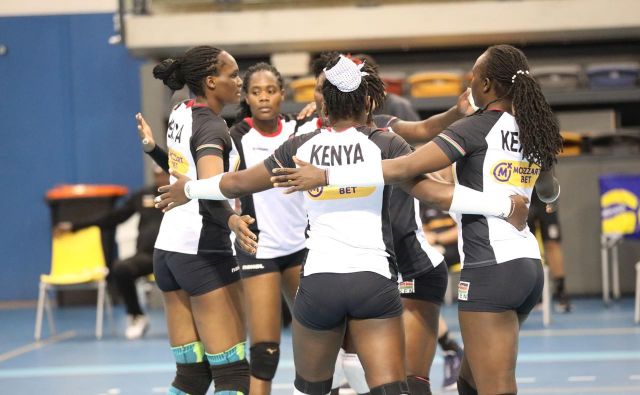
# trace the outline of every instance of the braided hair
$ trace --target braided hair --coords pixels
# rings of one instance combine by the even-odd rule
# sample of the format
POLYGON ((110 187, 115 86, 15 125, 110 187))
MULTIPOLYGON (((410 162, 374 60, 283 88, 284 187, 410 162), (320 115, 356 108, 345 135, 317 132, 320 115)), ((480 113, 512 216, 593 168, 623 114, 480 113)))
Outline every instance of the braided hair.
POLYGON ((318 78, 322 74, 325 67, 328 67, 329 63, 339 58, 340 53, 333 51, 324 52, 320 53, 318 57, 314 60, 313 60, 311 64, 311 68, 314 74, 315 78, 318 78))
POLYGON ((222 50, 209 46, 197 46, 186 51, 184 55, 176 58, 169 58, 164 60, 159 64, 154 67, 153 72, 154 77, 163 81, 166 86, 175 91, 183 88, 186 83, 191 92, 198 96, 204 96, 204 79, 208 76, 214 76, 218 75, 218 58, 222 50))
MULTIPOLYGON (((366 63, 362 70, 369 75, 363 76, 359 87, 351 92, 342 92, 327 79, 323 82, 322 91, 327 110, 331 118, 336 119, 340 119, 357 118, 366 113, 368 122, 371 122, 372 113, 372 109, 382 105, 384 101, 384 84, 377 73, 369 66, 366 63)), ((325 66, 329 69, 337 64, 339 57, 335 57, 325 66)))
POLYGON ((484 76, 496 84, 496 92, 499 98, 507 99, 511 101, 515 118, 520 131, 519 136, 524 158, 531 163, 536 163, 544 170, 550 169, 557 160, 556 155, 562 151, 562 140, 559 130, 559 124, 543 94, 538 82, 528 73, 529 67, 527 59, 523 52, 511 45, 495 45, 487 48, 484 72, 487 74, 484 76))
MULTIPOLYGON (((256 72, 265 71, 271 72, 277 78, 279 90, 282 90, 284 86, 283 78, 278 70, 272 65, 264 62, 260 62, 249 67, 243 78, 242 93, 246 96, 249 90, 249 83, 251 78, 256 72)), ((248 117, 252 116, 250 107, 246 100, 241 100, 239 110, 236 116, 236 122, 239 122, 248 117)))

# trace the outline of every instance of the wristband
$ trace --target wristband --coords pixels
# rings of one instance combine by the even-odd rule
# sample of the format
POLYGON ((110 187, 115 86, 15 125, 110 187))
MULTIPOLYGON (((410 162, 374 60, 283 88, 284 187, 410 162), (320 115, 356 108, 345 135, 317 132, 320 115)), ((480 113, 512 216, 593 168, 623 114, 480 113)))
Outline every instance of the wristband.
POLYGON ((228 198, 222 192, 220 188, 220 182, 225 173, 221 173, 213 177, 205 179, 195 180, 191 180, 186 183, 184 187, 184 191, 187 198, 192 199, 217 200, 227 200, 228 198))
POLYGON ((464 186, 456 184, 454 190, 452 202, 449 211, 456 212, 462 214, 473 214, 478 215, 493 216, 505 219, 511 215, 514 208, 514 203, 511 198, 502 194, 491 194, 480 192, 464 186))

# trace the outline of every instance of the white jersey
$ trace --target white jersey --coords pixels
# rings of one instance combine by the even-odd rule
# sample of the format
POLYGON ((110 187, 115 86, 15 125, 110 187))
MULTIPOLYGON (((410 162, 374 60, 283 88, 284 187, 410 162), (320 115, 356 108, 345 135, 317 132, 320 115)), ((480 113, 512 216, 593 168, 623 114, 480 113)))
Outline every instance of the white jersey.
MULTIPOLYGON (((265 259, 286 256, 301 250, 305 247, 305 230, 308 223, 306 213, 303 206, 303 193, 284 194, 281 189, 270 189, 265 191, 246 196, 241 199, 243 214, 250 215, 257 220, 249 227, 258 237, 258 242, 256 258, 265 259)), ((254 127, 252 119, 247 118, 232 127, 230 133, 238 153, 237 161, 230 164, 235 170, 242 170, 261 163, 296 132, 297 121, 286 116, 279 120, 278 130, 271 134, 265 134, 254 127)))
MULTIPOLYGON (((453 124, 433 140, 455 164, 456 183, 485 193, 506 195, 519 194, 531 198, 532 191, 540 172, 540 167, 527 161, 523 157, 519 137, 519 130, 514 117, 506 112, 496 111, 487 111, 463 119, 453 124)), ((527 228, 523 231, 519 231, 506 221, 496 217, 462 214, 455 217, 459 227, 459 250, 461 259, 465 267, 479 267, 502 263, 519 258, 529 258, 540 259, 540 253, 536 238, 527 228)))
MULTIPOLYGON (((349 273, 365 271, 375 272, 388 278, 396 278, 396 268, 388 206, 392 187, 382 185, 382 180, 378 186, 348 187, 341 188, 328 186, 304 192, 304 204, 309 220, 309 238, 306 245, 309 250, 303 270, 305 276, 316 273, 349 273)), ((295 156, 320 168, 357 164, 379 169, 381 160, 405 155, 411 151, 409 145, 399 136, 379 130, 349 128, 341 133, 324 129, 288 140, 264 162, 269 171, 277 167, 296 167, 291 157, 295 156)))
MULTIPOLYGON (((167 138, 169 168, 185 175, 192 179, 197 179, 196 163, 198 158, 207 155, 216 155, 223 159, 225 171, 228 170, 228 159, 232 144, 225 121, 206 106, 196 104, 192 99, 175 105, 170 117, 167 138)), ((225 255, 232 255, 232 248, 227 222, 231 213, 225 202, 202 201, 192 200, 165 213, 155 245, 156 248, 167 251, 189 254, 209 253, 225 255)), ((173 183, 177 180, 172 176, 170 182, 173 183)))

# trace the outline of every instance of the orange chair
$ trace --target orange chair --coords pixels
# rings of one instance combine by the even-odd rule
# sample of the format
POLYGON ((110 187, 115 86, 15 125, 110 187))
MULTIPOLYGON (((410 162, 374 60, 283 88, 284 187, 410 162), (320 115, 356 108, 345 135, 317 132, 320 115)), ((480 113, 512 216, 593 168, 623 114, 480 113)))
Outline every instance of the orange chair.
POLYGON ((108 316, 111 324, 112 320, 111 302, 106 289, 106 277, 108 273, 103 252, 100 229, 95 226, 86 229, 52 238, 52 252, 51 269, 49 274, 41 274, 40 279, 38 304, 34 336, 37 341, 41 339, 43 314, 46 309, 51 334, 55 333, 55 329, 47 290, 60 288, 69 289, 98 289, 97 300, 96 327, 95 331, 96 338, 101 339, 103 332, 103 318, 105 304, 108 311, 108 316))

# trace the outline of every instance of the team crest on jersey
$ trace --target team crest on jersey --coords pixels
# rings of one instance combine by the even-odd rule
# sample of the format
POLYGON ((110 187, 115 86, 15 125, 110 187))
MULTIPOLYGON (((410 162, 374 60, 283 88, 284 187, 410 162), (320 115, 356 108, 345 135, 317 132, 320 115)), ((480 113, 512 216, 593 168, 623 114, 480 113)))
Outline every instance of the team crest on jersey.
POLYGON ((376 189, 376 187, 337 187, 329 186, 327 187, 321 187, 310 190, 306 192, 308 197, 313 200, 332 200, 343 199, 360 198, 370 196, 376 189))
POLYGON ((407 281, 399 282, 398 286, 400 294, 414 294, 415 292, 415 280, 411 280, 407 281))
POLYGON ((519 187, 533 187, 540 173, 540 168, 538 165, 520 161, 511 161, 507 160, 496 163, 492 168, 492 175, 497 182, 511 185, 519 187))
POLYGON ((459 280, 458 289, 458 300, 467 301, 468 301, 468 297, 470 286, 470 282, 460 281, 459 280))
POLYGON ((182 174, 187 174, 189 170, 189 163, 185 156, 178 151, 170 148, 168 153, 169 161, 169 166, 171 170, 174 170, 182 174))

